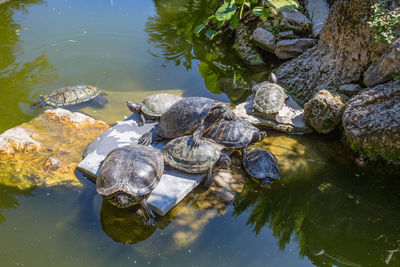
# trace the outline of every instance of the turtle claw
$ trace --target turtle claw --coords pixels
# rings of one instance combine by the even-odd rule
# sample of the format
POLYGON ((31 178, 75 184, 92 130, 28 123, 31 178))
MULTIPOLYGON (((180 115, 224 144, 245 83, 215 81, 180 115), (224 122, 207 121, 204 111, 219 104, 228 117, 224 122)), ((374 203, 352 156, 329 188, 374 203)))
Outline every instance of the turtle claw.
POLYGON ((224 116, 225 119, 228 120, 234 120, 236 117, 235 113, 232 111, 230 110, 226 112, 224 116))
POLYGON ((146 218, 143 218, 142 220, 144 225, 149 226, 154 226, 154 222, 155 222, 154 218, 150 217, 146 218))
POLYGON ((149 132, 148 132, 144 134, 139 138, 138 143, 138 144, 147 146, 151 144, 152 142, 152 134, 149 132))

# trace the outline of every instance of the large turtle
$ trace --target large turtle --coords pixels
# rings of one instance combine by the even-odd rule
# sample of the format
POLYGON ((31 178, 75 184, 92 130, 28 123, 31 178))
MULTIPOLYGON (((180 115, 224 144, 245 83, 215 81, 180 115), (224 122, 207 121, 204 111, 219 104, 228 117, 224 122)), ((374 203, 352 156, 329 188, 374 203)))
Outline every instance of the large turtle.
POLYGON ((140 115, 140 119, 139 126, 143 126, 147 120, 157 119, 160 118, 163 113, 174 104, 178 101, 184 99, 180 96, 166 93, 161 93, 155 94, 149 96, 144 99, 139 103, 135 103, 127 100, 127 106, 131 112, 137 113, 140 115))
POLYGON ((41 97, 42 101, 38 101, 31 106, 33 108, 48 106, 55 107, 64 107, 71 106, 82 103, 87 102, 92 100, 94 102, 101 105, 104 105, 108 103, 108 100, 104 97, 104 93, 100 92, 97 88, 90 85, 79 85, 73 86, 65 87, 55 90, 48 94, 41 97))
POLYGON ((252 88, 254 95, 253 100, 253 104, 254 112, 257 112, 260 116, 264 117, 279 112, 282 108, 285 102, 288 97, 282 87, 275 83, 265 82, 257 84, 252 88))
POLYGON ((200 97, 188 97, 177 102, 168 109, 161 117, 157 125, 149 132, 140 137, 138 144, 148 145, 151 144, 153 140, 159 140, 163 138, 174 138, 188 134, 193 134, 194 145, 198 145, 200 143, 200 139, 204 132, 215 122, 223 118, 230 120, 235 118, 234 114, 225 104, 208 98, 200 97))
POLYGON ((275 157, 272 153, 265 149, 257 148, 251 148, 244 150, 242 157, 242 163, 247 173, 258 182, 260 183, 262 187, 269 187, 272 179, 276 180, 280 179, 280 169, 277 161, 275 157))
POLYGON ((96 183, 97 191, 100 195, 114 205, 120 208, 127 208, 139 203, 143 211, 143 220, 146 225, 153 225, 155 216, 148 205, 146 200, 148 196, 158 183, 164 171, 164 163, 162 154, 160 150, 151 147, 139 145, 130 145, 115 149, 109 153, 102 164, 96 183))
POLYGON ((221 153, 223 146, 205 138, 201 138, 198 146, 193 146, 193 140, 192 136, 183 136, 174 139, 167 143, 163 148, 163 152, 165 163, 179 170, 190 173, 202 173, 207 172, 207 176, 203 182, 205 187, 210 187, 212 180, 212 172, 213 166, 220 160, 221 153))
MULTIPOLYGON (((247 146, 263 140, 266 135, 266 132, 260 130, 249 123, 239 118, 232 120, 227 120, 223 119, 217 122, 213 125, 210 128, 204 135, 205 138, 208 138, 213 140, 219 144, 223 145, 227 149, 223 153, 227 155, 229 160, 229 156, 233 150, 241 150, 247 147, 247 146)), ((227 165, 230 165, 229 161, 227 165)))

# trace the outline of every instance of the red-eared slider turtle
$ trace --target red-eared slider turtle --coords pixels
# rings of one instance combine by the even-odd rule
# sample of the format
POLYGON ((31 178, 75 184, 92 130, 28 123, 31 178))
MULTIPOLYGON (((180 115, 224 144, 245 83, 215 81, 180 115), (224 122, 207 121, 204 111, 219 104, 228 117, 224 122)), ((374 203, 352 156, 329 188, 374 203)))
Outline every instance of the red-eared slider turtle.
POLYGON ((164 171, 164 163, 162 154, 160 150, 151 147, 139 145, 131 145, 115 149, 109 153, 102 164, 96 183, 97 191, 100 195, 114 205, 120 208, 127 208, 139 203, 143 211, 143 222, 149 225, 153 224, 155 216, 148 205, 146 200, 148 196, 158 183, 164 171))
POLYGON ((153 140, 159 140, 163 138, 174 138, 193 133, 193 137, 194 145, 198 145, 200 143, 200 139, 204 132, 215 122, 223 118, 230 120, 235 118, 234 113, 223 103, 210 99, 202 97, 188 97, 175 103, 162 115, 157 125, 149 132, 140 137, 138 144, 148 145, 151 144, 153 140))
POLYGON ((207 172, 207 176, 203 182, 204 186, 209 187, 212 181, 212 170, 214 166, 220 158, 221 152, 224 147, 212 141, 204 138, 201 138, 198 146, 193 146, 193 141, 192 136, 183 136, 174 139, 167 143, 163 148, 163 152, 165 163, 179 170, 190 173, 202 173, 207 172))
POLYGON ((40 101, 35 103, 30 107, 35 108, 47 106, 56 107, 66 107, 90 101, 96 102, 97 104, 104 105, 108 103, 108 101, 103 95, 104 93, 100 92, 97 88, 89 85, 78 85, 76 86, 71 86, 62 88, 55 90, 47 95, 41 96, 42 101, 40 101))
POLYGON ((276 180, 280 179, 280 169, 277 161, 275 157, 272 153, 267 150, 259 148, 252 148, 250 149, 243 150, 243 154, 242 163, 247 173, 258 182, 260 183, 262 187, 269 187, 270 183, 272 179, 276 180))
POLYGON ((286 94, 283 88, 277 84, 268 82, 263 82, 255 85, 252 89, 254 93, 253 103, 254 111, 258 113, 260 116, 264 116, 275 113, 279 112, 282 108, 288 96, 286 94))
POLYGON ((143 126, 147 120, 156 119, 160 118, 163 113, 174 104, 179 101, 183 99, 182 97, 171 94, 165 93, 159 93, 161 94, 156 94, 148 96, 139 103, 135 103, 127 100, 127 106, 131 112, 138 113, 140 116, 140 121, 139 126, 143 126))

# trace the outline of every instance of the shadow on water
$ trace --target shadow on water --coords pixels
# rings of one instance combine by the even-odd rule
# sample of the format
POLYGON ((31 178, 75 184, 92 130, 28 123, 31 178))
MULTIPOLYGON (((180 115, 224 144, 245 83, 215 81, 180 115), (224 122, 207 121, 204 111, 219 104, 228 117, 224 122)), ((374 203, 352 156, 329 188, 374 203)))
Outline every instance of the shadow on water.
MULTIPOLYGON (((202 23, 217 6, 220 1, 212 0, 186 0, 184 1, 154 0, 157 16, 150 17, 147 22, 145 31, 149 34, 149 38, 148 42, 161 50, 161 56, 168 62, 172 62, 177 66, 182 65, 188 70, 193 68, 193 64, 199 62, 199 71, 204 80, 208 90, 215 94, 226 93, 234 105, 243 102, 251 93, 252 83, 266 80, 274 62, 261 67, 249 67, 245 65, 236 58, 232 48, 228 44, 233 42, 225 40, 221 43, 213 41, 208 41, 203 38, 196 37, 193 32, 196 26, 202 23)), ((225 38, 232 38, 232 36, 228 36, 225 38)))
POLYGON ((17 209, 20 204, 16 197, 17 196, 33 196, 32 192, 35 190, 32 188, 28 190, 21 190, 15 187, 11 187, 2 185, 0 183, 0 224, 4 223, 6 219, 5 220, 5 216, 2 213, 2 211, 8 211, 12 209, 17 209))
POLYGON ((57 77, 55 69, 50 62, 45 53, 43 53, 31 61, 23 63, 19 61, 19 57, 23 55, 19 43, 20 42, 19 33, 24 27, 14 22, 13 17, 15 11, 27 13, 29 6, 37 4, 44 4, 46 1, 38 0, 13 1, 0 5, 0 85, 2 96, 0 99, 0 115, 4 119, 1 125, 0 132, 26 121, 33 117, 33 113, 29 107, 31 103, 24 103, 26 99, 30 99, 30 95, 34 88, 42 86, 57 77))
POLYGON ((278 240, 279 247, 282 251, 292 240, 298 243, 300 256, 309 258, 316 266, 388 266, 398 266, 400 262, 400 196, 398 192, 400 184, 398 168, 380 166, 379 164, 362 168, 355 165, 349 152, 339 144, 316 142, 312 145, 307 144, 305 153, 297 154, 303 158, 309 158, 311 163, 315 165, 315 156, 309 156, 313 153, 319 157, 324 164, 319 167, 311 166, 312 172, 302 172, 297 174, 282 170, 282 180, 274 183, 270 190, 260 188, 255 182, 248 180, 242 192, 236 196, 234 203, 234 216, 238 216, 245 212, 249 214, 247 224, 257 236, 265 228, 271 229, 273 234, 278 240))

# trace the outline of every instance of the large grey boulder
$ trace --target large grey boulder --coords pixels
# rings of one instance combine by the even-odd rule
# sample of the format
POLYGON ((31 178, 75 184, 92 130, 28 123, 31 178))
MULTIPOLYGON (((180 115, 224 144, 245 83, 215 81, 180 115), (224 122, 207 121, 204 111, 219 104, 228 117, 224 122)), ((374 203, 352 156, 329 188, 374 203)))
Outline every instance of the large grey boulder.
POLYGON ((354 149, 364 152, 366 156, 373 158, 381 157, 391 162, 400 163, 400 81, 394 81, 388 83, 376 86, 370 89, 364 90, 349 100, 343 115, 343 125, 346 137, 349 142, 354 149))
POLYGON ((275 48, 275 38, 274 34, 260 27, 259 27, 253 32, 252 36, 252 40, 258 45, 262 48, 269 52, 273 52, 275 48))
POLYGON ((257 127, 262 127, 269 128, 284 132, 291 133, 298 133, 303 134, 312 132, 312 130, 307 124, 304 119, 304 114, 303 110, 290 95, 287 98, 284 105, 278 113, 272 114, 267 118, 263 118, 257 115, 254 111, 252 102, 253 100, 253 96, 250 96, 247 101, 241 104, 237 105, 233 111, 240 118, 244 119, 252 124, 257 127))
POLYGON ((300 39, 282 40, 277 42, 275 52, 276 56, 280 59, 290 59, 296 57, 301 54, 306 50, 312 47, 317 43, 317 39, 305 38, 298 38, 300 39))
POLYGON ((312 22, 312 33, 313 37, 318 37, 320 34, 327 18, 329 13, 329 6, 326 0, 305 0, 305 5, 312 22))
POLYGON ((328 133, 334 130, 336 126, 340 123, 345 106, 341 97, 337 95, 333 94, 326 90, 321 90, 311 99, 304 105, 304 115, 307 122, 313 129, 320 133, 328 133))
POLYGON ((293 30, 299 32, 304 32, 309 30, 311 23, 311 21, 303 14, 299 11, 296 10, 290 11, 281 10, 280 12, 281 24, 284 28, 293 30))
POLYGON ((392 48, 390 52, 383 55, 373 64, 364 72, 364 77, 363 82, 365 86, 369 87, 386 82, 392 80, 395 75, 400 74, 400 39, 397 39, 393 44, 392 48))
POLYGON ((251 34, 245 25, 241 24, 240 23, 238 27, 236 30, 235 38, 233 47, 236 53, 239 57, 241 59, 247 64, 252 65, 260 65, 264 64, 264 62, 261 57, 259 53, 257 51, 254 45, 251 41, 251 34))

